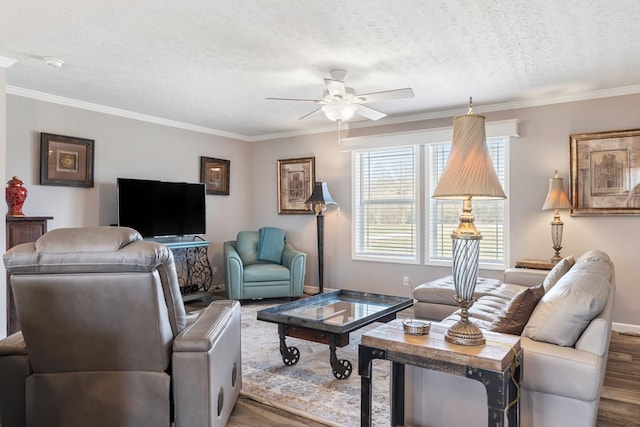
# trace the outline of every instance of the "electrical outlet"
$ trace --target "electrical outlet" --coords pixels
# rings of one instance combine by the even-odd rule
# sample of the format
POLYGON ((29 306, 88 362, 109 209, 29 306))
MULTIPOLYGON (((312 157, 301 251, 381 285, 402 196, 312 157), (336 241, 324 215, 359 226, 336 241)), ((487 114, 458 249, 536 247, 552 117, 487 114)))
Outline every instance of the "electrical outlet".
POLYGON ((212 272, 212 274, 216 274, 217 272, 217 268, 216 266, 212 266, 211 268, 212 272))
POLYGON ((406 286, 410 286, 410 284, 409 277, 407 276, 403 276, 403 285, 406 286))

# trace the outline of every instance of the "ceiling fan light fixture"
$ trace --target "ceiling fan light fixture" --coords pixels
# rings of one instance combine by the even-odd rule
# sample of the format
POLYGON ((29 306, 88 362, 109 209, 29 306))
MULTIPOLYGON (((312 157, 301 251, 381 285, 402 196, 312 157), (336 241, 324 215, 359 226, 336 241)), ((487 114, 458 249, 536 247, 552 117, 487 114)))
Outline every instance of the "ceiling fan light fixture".
POLYGON ((351 104, 342 104, 334 103, 323 105, 321 108, 324 113, 329 120, 336 121, 346 121, 352 118, 358 106, 351 104))

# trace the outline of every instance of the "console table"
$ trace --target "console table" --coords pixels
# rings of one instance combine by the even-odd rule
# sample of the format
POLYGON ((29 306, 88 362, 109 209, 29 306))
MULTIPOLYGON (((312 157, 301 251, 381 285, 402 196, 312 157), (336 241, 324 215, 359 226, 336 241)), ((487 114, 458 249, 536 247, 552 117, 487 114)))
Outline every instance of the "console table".
MULTIPOLYGON (((36 241, 41 236, 47 232, 47 221, 54 218, 50 216, 24 217, 6 217, 6 248, 7 250, 19 244, 36 241)), ((7 276, 7 290, 6 294, 7 316, 7 335, 13 334, 21 329, 13 301, 13 297, 8 275, 7 276)))
POLYGON ((363 334, 359 350, 359 373, 361 377, 361 426, 371 427, 372 375, 372 359, 383 359, 392 361, 391 377, 391 425, 404 425, 404 368, 406 364, 449 373, 480 381, 485 387, 487 392, 488 414, 489 426, 504 426, 505 415, 508 415, 508 426, 514 427, 519 425, 520 412, 518 394, 515 382, 520 383, 522 366, 522 353, 519 336, 483 331, 487 343, 480 346, 465 346, 448 343, 444 338, 448 326, 437 323, 432 324, 428 335, 406 335, 403 330, 402 319, 397 319, 363 334))
POLYGON ((187 301, 201 298, 208 295, 208 291, 213 281, 213 272, 208 257, 208 251, 209 241, 199 240, 201 241, 179 242, 174 242, 164 243, 173 253, 180 290, 183 296, 183 300, 187 301))

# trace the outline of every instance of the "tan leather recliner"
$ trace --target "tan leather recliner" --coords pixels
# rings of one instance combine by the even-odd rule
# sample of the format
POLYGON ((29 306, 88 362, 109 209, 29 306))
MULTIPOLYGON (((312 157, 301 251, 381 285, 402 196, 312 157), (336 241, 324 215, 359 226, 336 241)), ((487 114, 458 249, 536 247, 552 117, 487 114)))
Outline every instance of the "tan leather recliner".
POLYGON ((52 229, 36 242, 15 246, 3 256, 9 274, 22 330, 0 341, 0 423, 2 427, 23 426, 162 426, 189 427, 226 425, 241 388, 240 308, 237 301, 216 301, 193 318, 187 317, 180 293, 172 254, 164 245, 144 240, 134 229, 120 227, 52 229))

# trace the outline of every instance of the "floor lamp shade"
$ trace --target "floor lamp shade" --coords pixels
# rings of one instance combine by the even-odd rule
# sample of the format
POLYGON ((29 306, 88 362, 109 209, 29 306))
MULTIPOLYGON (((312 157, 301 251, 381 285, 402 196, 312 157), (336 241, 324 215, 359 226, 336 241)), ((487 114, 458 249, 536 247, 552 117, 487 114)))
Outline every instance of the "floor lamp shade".
POLYGON ((571 204, 564 190, 563 179, 557 176, 559 172, 555 171, 554 177, 549 179, 549 187, 547 196, 543 206, 542 210, 554 210, 554 217, 551 223, 551 231, 553 247, 555 252, 554 256, 550 260, 550 262, 555 263, 561 260, 560 251, 562 248, 563 223, 560 217, 559 209, 571 209, 571 204))
POLYGON ((324 254, 324 216, 323 212, 327 205, 338 205, 331 196, 328 189, 327 183, 320 181, 314 183, 314 187, 311 196, 307 199, 305 203, 311 206, 316 215, 317 225, 318 264, 319 280, 319 293, 323 293, 323 276, 324 254))
POLYGON ((432 196, 434 198, 463 200, 463 210, 460 216, 460 224, 452 233, 452 252, 453 263, 452 270, 457 302, 461 309, 460 320, 447 331, 445 339, 450 342, 463 345, 478 345, 486 343, 481 330, 469 320, 469 309, 475 301, 473 295, 477 279, 479 256, 479 244, 482 236, 475 226, 471 204, 472 198, 506 198, 492 162, 486 142, 485 117, 480 115, 472 114, 470 101, 469 114, 454 117, 453 137, 451 149, 446 166, 432 196))

